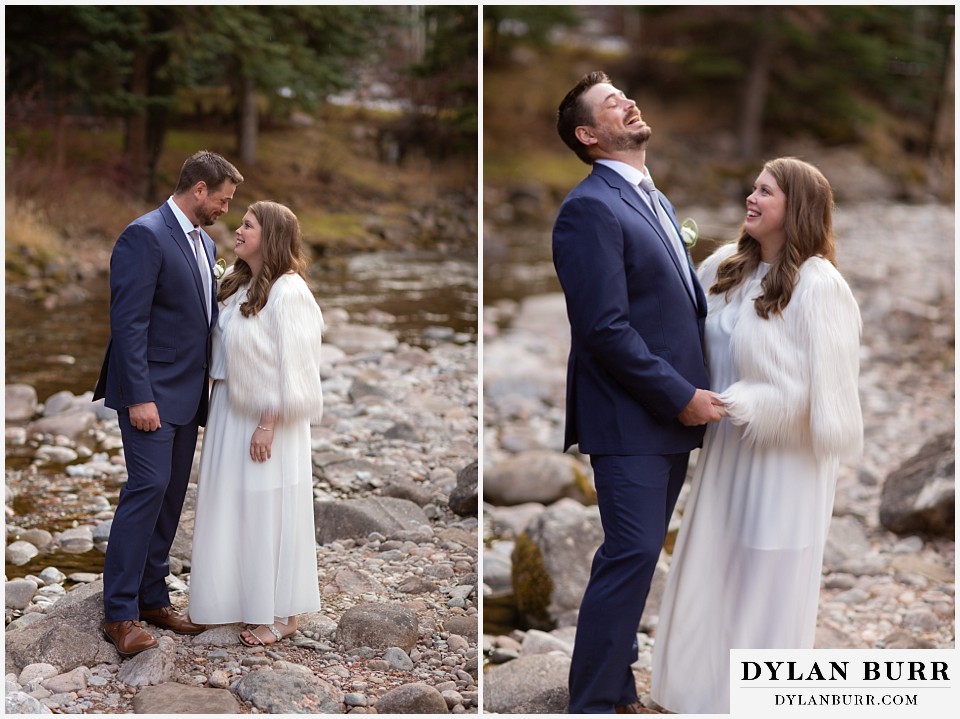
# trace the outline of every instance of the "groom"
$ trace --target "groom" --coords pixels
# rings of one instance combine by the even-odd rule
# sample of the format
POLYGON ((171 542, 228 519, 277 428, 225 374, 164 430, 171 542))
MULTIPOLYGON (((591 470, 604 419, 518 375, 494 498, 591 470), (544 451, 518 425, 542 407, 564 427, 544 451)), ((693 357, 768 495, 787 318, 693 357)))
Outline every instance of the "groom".
POLYGON ((217 154, 201 151, 184 161, 177 189, 164 205, 129 224, 115 244, 110 263, 110 338, 94 397, 117 410, 128 474, 113 521, 104 564, 104 635, 125 658, 156 646, 158 641, 140 625, 140 620, 180 633, 195 634, 204 631, 172 608, 165 582, 169 569, 168 554, 175 536, 194 457, 199 426, 205 422, 208 398, 208 367, 212 325, 216 321, 217 304, 212 274, 213 242, 201 228, 212 224, 225 212, 243 178, 234 166, 217 154))
POLYGON ((563 201, 553 231, 554 264, 565 296, 572 337, 567 378, 565 450, 575 444, 591 458, 604 534, 580 608, 569 682, 569 713, 643 713, 630 665, 637 660, 636 633, 669 521, 686 473, 689 451, 701 444, 705 423, 721 419, 721 402, 709 390, 703 348, 706 300, 680 238, 672 205, 654 189, 645 163, 647 143, 652 133, 635 104, 613 85, 604 72, 592 72, 580 80, 559 106, 557 128, 561 138, 593 171, 563 201))

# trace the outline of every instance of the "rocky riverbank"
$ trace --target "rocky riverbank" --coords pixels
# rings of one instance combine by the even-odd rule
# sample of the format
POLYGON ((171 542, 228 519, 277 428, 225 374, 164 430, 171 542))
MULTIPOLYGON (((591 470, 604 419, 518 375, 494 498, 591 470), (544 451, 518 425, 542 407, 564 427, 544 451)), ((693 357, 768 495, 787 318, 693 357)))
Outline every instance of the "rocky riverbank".
MULTIPOLYGON (((825 561, 816 646, 823 648, 943 648, 955 646, 954 434, 954 220, 952 207, 937 205, 900 206, 877 203, 842 207, 836 215, 840 267, 860 304, 863 322, 860 390, 865 423, 865 453, 858 465, 841 468, 825 561)), ((561 295, 546 295, 484 308, 484 638, 484 711, 492 713, 564 713, 567 700, 566 684, 580 598, 588 576, 590 560, 602 537, 587 458, 561 454, 568 327, 561 295)), ((664 551, 639 632, 640 658, 634 667, 640 693, 648 691, 652 650, 670 552, 664 551)), ((736 226, 740 212, 687 208, 702 226, 736 226)), ((686 493, 681 495, 668 547, 681 520, 686 493)))
MULTIPOLYGON (((238 641, 239 625, 213 627, 193 638, 147 626, 160 640, 159 647, 124 661, 98 633, 102 614, 102 559, 117 493, 125 477, 122 448, 114 414, 84 396, 60 392, 39 403, 32 387, 11 384, 6 391, 7 494, 6 673, 7 713, 476 713, 478 709, 477 347, 469 339, 438 330, 428 350, 402 344, 389 332, 352 324, 345 313, 325 312, 329 328, 323 352, 325 417, 313 431, 314 490, 321 611, 300 617, 300 629, 292 638, 266 648, 247 648, 238 641)), ((186 608, 189 596, 190 558, 196 485, 192 482, 171 558, 170 588, 175 607, 186 608)))

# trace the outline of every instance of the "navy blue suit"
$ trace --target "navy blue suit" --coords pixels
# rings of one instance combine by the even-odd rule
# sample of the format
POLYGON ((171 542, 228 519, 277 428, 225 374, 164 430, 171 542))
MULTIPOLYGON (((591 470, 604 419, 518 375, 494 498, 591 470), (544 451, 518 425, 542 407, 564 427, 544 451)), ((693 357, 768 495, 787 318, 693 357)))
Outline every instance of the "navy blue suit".
MULTIPOLYGON (((176 533, 196 447, 198 426, 205 423, 208 403, 208 368, 212 323, 216 321, 215 283, 211 281, 212 321, 207 319, 203 285, 193 249, 171 208, 165 204, 131 223, 118 238, 110 260, 110 338, 94 396, 118 412, 128 475, 112 525, 104 567, 105 622, 138 619, 140 609, 157 609, 171 604, 164 580, 169 571, 169 551, 176 533), (157 404, 162 428, 153 432, 139 431, 130 424, 129 406, 150 402, 157 404)), ((212 266, 216 245, 201 231, 208 265, 212 266)))
MULTIPOLYGON (((630 704, 638 698, 630 665, 637 658, 636 633, 670 517, 686 473, 689 451, 701 444, 705 427, 684 427, 677 418, 699 388, 709 387, 702 343, 707 303, 688 257, 695 292, 690 293, 680 273, 680 261, 652 209, 618 172, 596 163, 591 174, 568 195, 561 207, 553 231, 553 259, 565 297, 572 338, 567 377, 565 450, 574 444, 591 457, 605 539, 594 557, 590 579, 581 604, 570 678, 570 713, 614 713, 614 707, 630 704)), ((673 207, 663 198, 668 214, 676 222, 673 207)))

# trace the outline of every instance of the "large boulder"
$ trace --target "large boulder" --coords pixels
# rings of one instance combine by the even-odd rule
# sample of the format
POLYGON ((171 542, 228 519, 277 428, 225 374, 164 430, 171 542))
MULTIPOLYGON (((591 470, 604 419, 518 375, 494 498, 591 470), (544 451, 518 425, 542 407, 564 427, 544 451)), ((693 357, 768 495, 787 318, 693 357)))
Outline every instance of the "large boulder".
POLYGON ((308 668, 282 663, 281 667, 266 668, 251 672, 243 677, 238 684, 235 691, 240 698, 251 703, 263 712, 273 714, 285 713, 308 714, 343 714, 343 695, 341 691, 326 681, 315 676, 308 668))
POLYGON ((486 470, 484 474, 484 500, 495 505, 517 505, 531 502, 550 504, 566 496, 588 503, 596 500, 590 469, 572 456, 548 450, 532 450, 514 456, 486 470))
POLYGON ((538 515, 545 510, 545 505, 534 502, 506 507, 493 505, 488 503, 484 503, 484 520, 493 536, 505 539, 513 539, 526 529, 527 525, 538 515))
POLYGON ((429 528, 429 520, 421 507, 408 500, 389 497, 372 497, 368 498, 315 502, 316 539, 318 543, 325 544, 340 539, 355 539, 366 538, 371 532, 377 532, 386 536, 390 536, 398 532, 423 528, 429 528))
POLYGON ((485 712, 500 714, 565 714, 569 703, 568 682, 571 658, 558 654, 536 654, 519 658, 485 670, 483 678, 483 703, 485 712))
POLYGON ((419 623, 416 613, 406 608, 395 605, 368 602, 352 607, 341 616, 337 631, 337 641, 348 650, 363 647, 384 649, 392 647, 398 647, 408 653, 416 647, 419 634, 419 623))
POLYGON ((478 621, 476 616, 464 615, 458 615, 445 618, 441 621, 445 631, 461 636, 471 642, 475 643, 478 639, 478 621))
POLYGON ((229 690, 196 687, 174 682, 167 682, 157 686, 145 687, 138 692, 133 700, 134 713, 155 715, 168 714, 239 714, 241 705, 229 690))
POLYGON ((377 700, 376 709, 378 714, 450 714, 445 699, 438 690, 431 686, 420 683, 411 683, 400 686, 385 693, 377 700))
POLYGON ((103 618, 103 592, 102 579, 89 584, 81 585, 70 591, 56 603, 47 615, 22 629, 5 633, 7 671, 14 670, 18 672, 30 664, 45 663, 58 667, 62 672, 67 672, 79 666, 95 666, 99 664, 117 664, 121 660, 113 645, 104 639, 99 628, 103 618))
POLYGON ((518 397, 550 403, 563 396, 562 388, 565 381, 565 371, 562 363, 551 362, 542 352, 528 346, 527 342, 532 336, 521 332, 512 332, 485 345, 483 381, 485 401, 497 407, 511 399, 518 397))
POLYGON ((478 463, 474 462, 459 471, 457 475, 457 485, 450 495, 448 503, 450 509, 460 516, 478 516, 478 463))
POLYGON ((141 652, 128 660, 123 662, 118 673, 118 678, 127 685, 137 687, 160 685, 175 680, 176 674, 176 645, 173 639, 168 636, 161 636, 156 648, 141 652))
POLYGON ((604 538, 597 506, 585 507, 570 499, 557 502, 532 520, 527 530, 516 539, 512 559, 512 577, 516 606, 533 628, 551 628, 560 615, 579 607, 589 576, 593 556, 604 538))
POLYGON ((896 534, 923 534, 948 537, 952 539, 955 535, 955 449, 954 434, 944 433, 934 438, 887 477, 884 483, 879 516, 882 525, 896 534))

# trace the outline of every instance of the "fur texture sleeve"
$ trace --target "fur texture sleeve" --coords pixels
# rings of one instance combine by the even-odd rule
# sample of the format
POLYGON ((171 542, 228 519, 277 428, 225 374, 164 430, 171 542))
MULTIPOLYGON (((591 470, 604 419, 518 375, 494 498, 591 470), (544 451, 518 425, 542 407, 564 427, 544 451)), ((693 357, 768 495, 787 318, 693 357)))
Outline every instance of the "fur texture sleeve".
POLYGON ((320 374, 320 359, 322 335, 324 327, 321 311, 305 282, 298 278, 299 282, 283 294, 276 308, 278 320, 280 379, 280 412, 282 418, 298 419, 307 418, 314 422, 319 422, 322 416, 323 402, 320 374))
POLYGON ((859 371, 859 350, 862 324, 858 306, 848 286, 836 269, 824 260, 818 260, 820 271, 811 273, 811 281, 799 296, 803 334, 808 343, 810 371, 810 425, 814 451, 819 456, 834 456, 844 460, 857 460, 862 453, 863 423, 858 391, 859 371))
POLYGON ((307 419, 317 422, 322 415, 323 403, 320 379, 320 357, 323 322, 321 311, 305 282, 297 276, 284 276, 274 284, 267 303, 257 315, 245 319, 238 312, 230 322, 224 335, 230 404, 234 410, 255 418, 267 412, 276 415, 279 422, 307 419))
POLYGON ((806 421, 809 405, 806 372, 790 363, 791 357, 796 358, 795 345, 784 330, 784 319, 777 317, 765 321, 757 317, 750 301, 745 322, 738 328, 743 330, 734 340, 734 350, 742 378, 719 394, 732 423, 745 426, 744 437, 749 443, 763 447, 801 445, 809 443, 809 432, 806 421), (763 332, 773 328, 760 326, 760 322, 776 322, 782 326, 770 332, 763 332))

